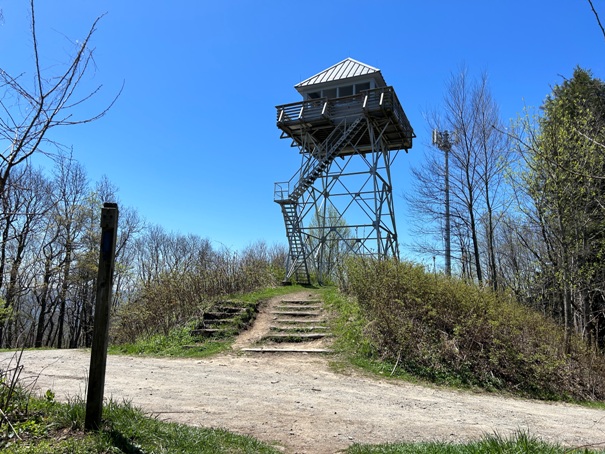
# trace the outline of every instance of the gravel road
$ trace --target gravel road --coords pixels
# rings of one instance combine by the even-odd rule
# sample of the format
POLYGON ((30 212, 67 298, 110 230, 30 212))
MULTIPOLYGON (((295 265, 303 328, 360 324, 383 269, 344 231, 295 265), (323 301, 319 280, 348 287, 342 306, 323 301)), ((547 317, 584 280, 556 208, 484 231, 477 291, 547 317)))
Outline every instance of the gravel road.
MULTIPOLYGON (((456 391, 369 377, 353 372, 334 372, 329 366, 330 356, 317 356, 301 353, 243 353, 241 349, 255 344, 269 331, 272 320, 272 308, 284 301, 317 298, 313 293, 299 292, 271 300, 263 304, 253 326, 238 337, 231 353, 203 360, 116 356, 108 356, 105 398, 124 399, 164 420, 196 426, 222 428, 272 443, 286 453, 328 454, 342 451, 354 443, 381 443, 401 441, 432 441, 463 442, 496 432, 505 436, 521 429, 546 441, 572 446, 592 445, 605 449, 605 411, 570 405, 501 397, 491 394, 456 391)), ((85 397, 90 352, 83 350, 42 350, 23 352, 24 378, 34 383, 41 392, 51 388, 59 399, 77 396, 85 397)), ((14 355, 3 351, 0 355, 0 369, 14 355)), ((304 344, 308 348, 327 347, 322 341, 304 344)), ((301 344, 288 346, 280 343, 281 348, 300 348, 301 344)))
MULTIPOLYGON (((118 400, 125 399, 164 420, 205 427, 219 427, 274 443, 288 453, 336 453, 355 442, 370 443, 440 440, 454 442, 470 440, 495 432, 505 435, 520 429, 546 440, 574 446, 605 442, 605 411, 570 405, 500 397, 495 395, 461 392, 367 377, 354 373, 345 374, 333 372, 329 367, 328 358, 297 354, 250 354, 233 353, 209 359, 175 359, 117 356, 109 356, 108 361, 105 396, 118 400)), ((84 350, 46 350, 24 352, 25 377, 37 377, 38 390, 53 389, 59 399, 79 395, 84 396, 90 353, 84 350)), ((0 355, 0 364, 5 364, 11 354, 3 351, 0 355)))

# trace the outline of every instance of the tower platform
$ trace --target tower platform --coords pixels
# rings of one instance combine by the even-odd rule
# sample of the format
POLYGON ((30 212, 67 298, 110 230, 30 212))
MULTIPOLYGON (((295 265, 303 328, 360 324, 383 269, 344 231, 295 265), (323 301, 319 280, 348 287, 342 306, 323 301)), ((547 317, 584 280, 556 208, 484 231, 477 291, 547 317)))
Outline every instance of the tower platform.
MULTIPOLYGON (((288 137, 294 140, 303 151, 312 151, 308 149, 309 139, 319 144, 324 142, 343 121, 364 117, 379 127, 384 145, 389 151, 396 150, 407 150, 412 147, 412 140, 415 136, 412 128, 393 88, 389 86, 367 90, 355 95, 337 98, 321 98, 276 106, 277 112, 277 126, 282 132, 282 137, 288 137), (380 128, 380 123, 384 124, 384 128, 380 128)), ((353 143, 337 152, 339 156, 348 155, 352 153, 363 153, 372 151, 372 144, 376 142, 366 131, 353 143)))

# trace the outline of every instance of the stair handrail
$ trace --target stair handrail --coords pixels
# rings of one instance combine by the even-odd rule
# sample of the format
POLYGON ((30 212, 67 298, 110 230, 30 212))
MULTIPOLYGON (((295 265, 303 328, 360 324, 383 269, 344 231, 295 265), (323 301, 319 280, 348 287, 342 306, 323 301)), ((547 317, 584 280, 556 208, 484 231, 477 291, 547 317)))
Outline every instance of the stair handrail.
POLYGON ((314 172, 323 165, 329 164, 336 156, 340 148, 341 142, 348 139, 351 133, 361 121, 363 117, 358 117, 352 122, 348 126, 344 120, 344 128, 336 127, 324 141, 325 146, 323 151, 320 155, 321 159, 313 155, 314 165, 310 165, 306 166, 306 171, 300 173, 300 177, 298 181, 291 191, 290 195, 295 194, 297 198, 312 185, 316 178, 312 177, 314 172), (337 135, 337 131, 341 131, 339 137, 331 144, 329 143, 332 138, 337 135))
POLYGON ((296 173, 287 182, 278 182, 274 183, 274 201, 279 203, 285 201, 292 200, 292 195, 295 195, 294 199, 298 199, 302 193, 312 185, 316 178, 312 178, 313 173, 321 166, 329 164, 336 156, 340 148, 340 142, 348 139, 350 135, 361 121, 363 117, 357 117, 355 120, 347 125, 346 120, 335 128, 321 144, 319 153, 311 154, 308 162, 301 171, 296 173), (338 139, 332 141, 338 135, 338 139))
POLYGON ((274 183, 274 201, 277 202, 287 200, 289 199, 290 191, 290 184, 293 178, 293 176, 289 181, 283 182, 278 182, 274 183))

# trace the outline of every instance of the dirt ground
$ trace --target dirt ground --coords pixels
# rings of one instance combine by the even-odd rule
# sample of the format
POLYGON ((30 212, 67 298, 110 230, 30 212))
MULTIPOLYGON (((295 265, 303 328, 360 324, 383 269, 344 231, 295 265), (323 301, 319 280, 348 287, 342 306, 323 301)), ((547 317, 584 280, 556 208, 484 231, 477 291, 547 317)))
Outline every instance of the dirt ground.
MULTIPOLYGON (((431 441, 463 442, 496 432, 504 436, 520 429, 545 440, 571 446, 593 445, 605 449, 605 411, 571 405, 500 397, 495 395, 455 391, 368 377, 356 372, 334 372, 329 366, 331 356, 294 353, 245 353, 236 351, 208 359, 178 359, 114 356, 108 356, 105 396, 118 400, 126 399, 163 420, 198 426, 222 428, 272 443, 286 453, 336 453, 355 443, 380 443, 400 441, 431 441)), ((26 351, 23 356, 24 376, 35 381, 40 392, 51 388, 59 399, 84 395, 91 352, 83 350, 26 351)), ((257 338, 268 327, 261 313, 258 325, 236 342, 238 350, 257 338)), ((0 354, 0 367, 4 366, 13 354, 5 352, 0 354)))

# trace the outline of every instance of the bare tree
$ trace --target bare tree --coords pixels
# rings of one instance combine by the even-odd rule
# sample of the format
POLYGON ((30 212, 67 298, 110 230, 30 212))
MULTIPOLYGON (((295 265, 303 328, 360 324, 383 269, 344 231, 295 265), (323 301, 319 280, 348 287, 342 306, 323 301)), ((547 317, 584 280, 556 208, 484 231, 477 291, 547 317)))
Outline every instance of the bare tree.
MULTIPOLYGON (((459 73, 453 74, 448 82, 444 102, 443 111, 429 120, 433 128, 449 131, 453 139, 448 150, 448 183, 452 242, 456 245, 453 254, 459 258, 461 275, 481 282, 487 279, 492 287, 497 288, 498 274, 496 251, 496 230, 500 213, 504 209, 503 198, 505 187, 502 177, 508 162, 508 147, 503 135, 497 130, 500 123, 498 108, 490 93, 485 73, 475 80, 470 80, 466 70, 462 69, 459 73)), ((420 233, 429 234, 440 240, 443 231, 446 170, 443 155, 430 153, 423 168, 413 170, 415 181, 415 190, 407 199, 413 211, 418 214, 420 233)), ((443 249, 435 245, 427 249, 425 244, 424 251, 435 255, 443 255, 443 249)))
MULTIPOLYGON (((14 313, 18 312, 22 297, 27 294, 29 287, 23 283, 31 276, 32 260, 27 258, 31 240, 36 235, 42 223, 42 219, 49 210, 48 183, 40 172, 33 170, 30 166, 26 166, 13 173, 7 185, 7 190, 2 201, 3 213, 0 236, 0 288, 4 295, 4 306, 14 313)), ((4 326, 0 324, 0 344, 10 345, 12 340, 12 319, 8 319, 4 326)))
POLYGON ((61 271, 61 286, 59 292, 59 312, 57 342, 57 347, 62 349, 64 338, 64 329, 67 317, 69 291, 73 283, 72 274, 77 261, 86 220, 85 199, 87 195, 88 181, 84 170, 81 165, 70 158, 66 158, 61 161, 57 169, 53 196, 54 202, 54 216, 58 225, 59 232, 58 241, 63 249, 63 257, 60 265, 61 271))
POLYGON ((80 86, 86 73, 94 63, 91 39, 102 16, 98 17, 91 26, 84 40, 75 44, 75 54, 59 73, 51 73, 43 70, 36 28, 36 20, 34 0, 30 0, 31 34, 34 62, 33 81, 30 85, 24 73, 12 75, 0 67, 0 103, 0 198, 4 192, 11 171, 35 153, 43 151, 43 143, 53 143, 47 136, 48 132, 55 127, 87 123, 103 117, 115 102, 120 93, 115 96, 105 109, 100 112, 84 118, 76 117, 76 109, 89 100, 100 91, 101 85, 89 92, 81 93, 80 86))

